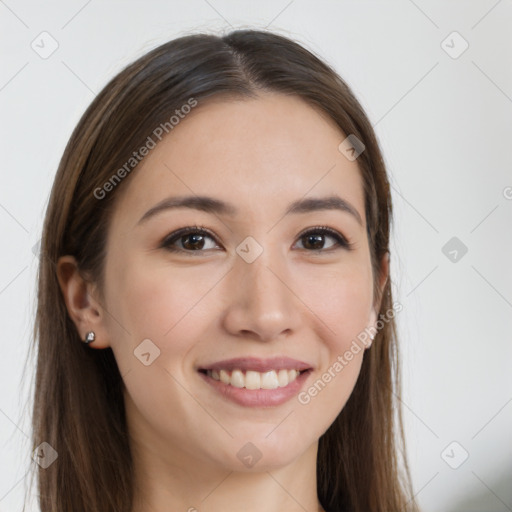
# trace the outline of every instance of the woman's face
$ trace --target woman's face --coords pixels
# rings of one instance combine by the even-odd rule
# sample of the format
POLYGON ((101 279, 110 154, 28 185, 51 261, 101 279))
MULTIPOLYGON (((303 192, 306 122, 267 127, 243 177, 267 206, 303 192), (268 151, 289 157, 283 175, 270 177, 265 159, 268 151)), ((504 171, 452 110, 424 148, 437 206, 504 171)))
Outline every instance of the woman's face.
POLYGON ((298 98, 268 93, 256 99, 239 101, 218 100, 199 105, 152 150, 125 184, 110 225, 107 244, 104 332, 97 340, 111 346, 125 384, 126 407, 130 433, 141 448, 166 461, 210 465, 238 471, 269 469, 289 464, 315 445, 343 408, 358 378, 364 350, 353 351, 350 362, 344 356, 357 336, 375 321, 372 302, 373 280, 366 228, 363 188, 357 163, 346 158, 337 148, 345 137, 331 121, 298 98), (325 198, 342 199, 348 208, 318 207, 325 198), (147 213, 163 201, 175 202, 187 197, 188 203, 147 213), (178 230, 191 230, 200 225, 207 233, 182 232, 173 237, 178 230), (349 249, 337 240, 337 235, 351 244, 349 249), (309 369, 294 380, 295 370, 309 369), (308 391, 318 380, 316 393, 308 391), (318 228, 327 226, 335 236, 318 228), (249 389, 262 386, 276 389, 249 389))

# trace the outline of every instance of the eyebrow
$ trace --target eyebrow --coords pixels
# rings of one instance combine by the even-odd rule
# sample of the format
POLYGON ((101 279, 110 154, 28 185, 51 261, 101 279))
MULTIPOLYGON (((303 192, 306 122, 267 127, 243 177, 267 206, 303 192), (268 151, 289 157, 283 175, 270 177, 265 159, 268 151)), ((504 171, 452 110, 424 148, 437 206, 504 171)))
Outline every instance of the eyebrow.
MULTIPOLYGON (((207 196, 179 196, 166 198, 148 210, 140 219, 137 224, 145 222, 152 217, 164 211, 172 209, 185 208, 197 210, 220 215, 235 216, 239 211, 232 205, 223 201, 207 196)), ((358 223, 362 226, 363 222, 359 212, 346 200, 336 195, 320 198, 305 198, 295 201, 288 205, 284 215, 291 214, 299 214, 325 210, 339 210, 348 213, 355 218, 358 223)))

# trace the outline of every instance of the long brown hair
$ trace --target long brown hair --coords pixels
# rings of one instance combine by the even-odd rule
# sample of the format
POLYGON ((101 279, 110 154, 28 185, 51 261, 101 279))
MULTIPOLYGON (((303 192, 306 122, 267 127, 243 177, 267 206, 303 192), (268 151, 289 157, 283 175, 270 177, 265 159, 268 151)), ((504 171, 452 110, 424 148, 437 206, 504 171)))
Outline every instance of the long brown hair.
MULTIPOLYGON (((63 255, 74 255, 82 275, 103 290, 106 235, 115 202, 129 175, 99 200, 97 191, 146 143, 149 135, 192 98, 200 104, 212 97, 255 97, 259 90, 295 95, 327 114, 345 135, 354 134, 366 147, 357 159, 364 186, 367 229, 376 293, 381 315, 394 308, 389 279, 382 294, 378 293, 380 262, 389 250, 389 235, 392 212, 391 195, 384 162, 372 126, 348 85, 323 61, 293 40, 270 32, 254 30, 238 30, 223 36, 201 34, 187 35, 161 45, 125 68, 104 87, 83 115, 70 138, 57 171, 46 213, 40 247, 37 306, 32 350, 38 347, 32 422, 32 450, 45 441, 58 452, 58 460, 46 468, 36 466, 41 512, 95 511, 104 512, 131 512, 133 493, 133 465, 129 447, 123 397, 123 381, 111 349, 92 350, 82 343, 66 308, 56 274, 56 261, 63 255)), ((359 378, 345 407, 319 441, 317 464, 317 496, 326 511, 381 512, 416 510, 406 455, 400 404, 400 369, 395 322, 391 317, 377 333, 371 349, 365 351, 359 378)))

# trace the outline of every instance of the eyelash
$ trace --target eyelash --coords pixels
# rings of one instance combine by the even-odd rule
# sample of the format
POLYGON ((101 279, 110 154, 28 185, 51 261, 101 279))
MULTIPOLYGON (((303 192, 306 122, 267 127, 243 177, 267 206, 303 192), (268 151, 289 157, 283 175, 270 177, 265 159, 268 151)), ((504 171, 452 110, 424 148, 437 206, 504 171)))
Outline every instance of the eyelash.
MULTIPOLYGON (((208 252, 208 250, 197 250, 193 251, 174 247, 170 245, 177 241, 184 236, 193 234, 200 235, 206 235, 212 238, 217 245, 221 245, 217 241, 215 236, 206 228, 202 226, 190 226, 176 231, 167 236, 162 242, 159 247, 175 253, 184 253, 190 255, 194 253, 208 252)), ((337 246, 332 247, 328 249, 301 249, 307 252, 317 254, 325 252, 330 252, 336 249, 342 248, 348 250, 353 250, 354 244, 349 241, 342 235, 335 230, 326 226, 318 226, 309 229, 301 233, 298 238, 299 240, 304 237, 311 234, 316 234, 327 235, 333 238, 337 242, 337 246)))

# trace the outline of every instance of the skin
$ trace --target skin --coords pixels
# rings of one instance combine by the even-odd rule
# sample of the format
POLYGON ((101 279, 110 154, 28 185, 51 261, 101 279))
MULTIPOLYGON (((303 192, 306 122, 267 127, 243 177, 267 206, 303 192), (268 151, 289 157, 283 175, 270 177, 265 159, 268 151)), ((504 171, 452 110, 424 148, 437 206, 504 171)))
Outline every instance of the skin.
MULTIPOLYGON (((59 259, 58 275, 69 312, 82 338, 92 329, 97 336, 90 349, 112 348, 125 384, 125 401, 135 467, 136 501, 133 512, 202 511, 321 511, 316 488, 316 461, 318 441, 344 407, 359 376, 364 350, 360 351, 306 406, 295 397, 280 406, 250 409, 227 401, 202 380, 195 367, 227 358, 243 356, 270 357, 283 354, 309 363, 315 368, 303 389, 309 388, 349 347, 360 332, 374 324, 379 305, 373 303, 373 278, 366 229, 363 188, 357 161, 350 161, 337 149, 344 136, 333 121, 296 97, 265 93, 251 100, 213 100, 198 106, 150 153, 127 180, 112 218, 108 233, 104 298, 100 303, 95 285, 82 280, 71 255, 59 259), (232 216, 187 209, 167 210, 138 225, 144 213, 164 198, 183 195, 208 195, 233 204, 240 212, 232 216), (286 205, 304 197, 323 197, 335 193, 350 203, 362 217, 362 226, 352 215, 335 209, 283 216, 286 205), (173 244, 190 254, 172 252, 159 246, 172 231, 197 224, 210 229, 217 238, 194 244, 186 235, 173 244), (326 225, 350 239, 352 251, 342 247, 328 234, 315 252, 301 231, 326 225), (253 237, 264 250, 254 262, 248 264, 235 250, 247 236, 253 237), (133 353, 143 339, 149 339, 160 349, 160 355, 147 367, 133 353), (248 441, 256 445, 262 457, 251 469, 243 465, 236 454, 248 441)), ((382 261, 379 286, 384 287, 388 273, 387 259, 382 261)))

